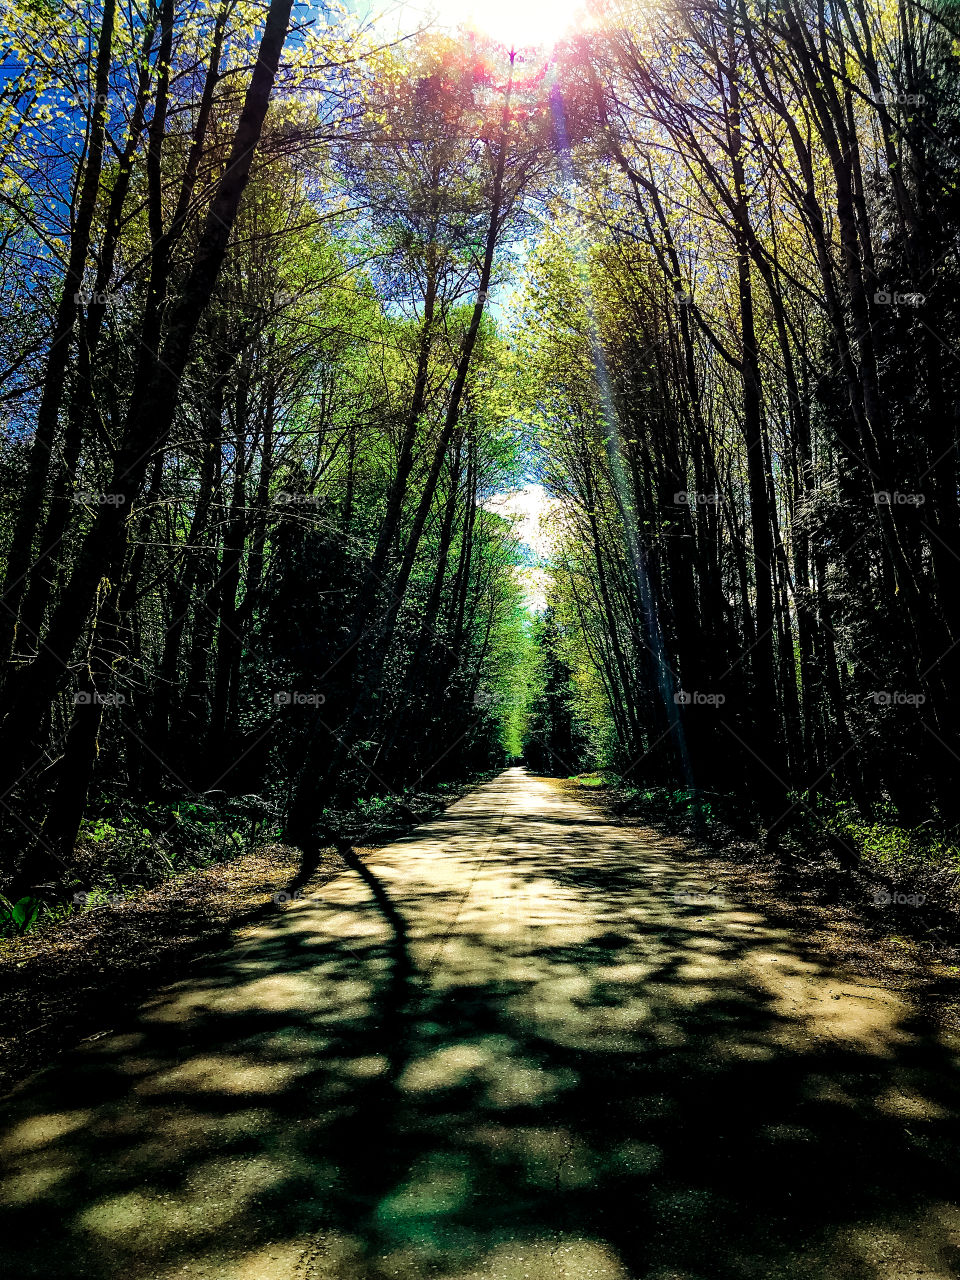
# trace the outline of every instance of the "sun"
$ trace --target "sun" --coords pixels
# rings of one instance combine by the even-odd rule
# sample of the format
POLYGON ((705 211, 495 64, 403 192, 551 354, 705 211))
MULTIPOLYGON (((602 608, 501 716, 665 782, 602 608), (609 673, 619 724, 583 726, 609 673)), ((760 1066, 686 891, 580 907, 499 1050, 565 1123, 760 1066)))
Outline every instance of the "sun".
POLYGON ((472 28, 511 48, 550 48, 572 31, 584 25, 587 19, 585 0, 433 0, 431 7, 438 24, 445 27, 464 26, 472 28))

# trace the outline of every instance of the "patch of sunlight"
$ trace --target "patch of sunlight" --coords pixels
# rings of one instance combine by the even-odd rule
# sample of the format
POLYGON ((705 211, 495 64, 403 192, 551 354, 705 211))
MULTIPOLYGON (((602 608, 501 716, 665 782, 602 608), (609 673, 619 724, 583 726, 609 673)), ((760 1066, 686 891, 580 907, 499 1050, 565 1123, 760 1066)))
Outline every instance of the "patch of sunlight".
POLYGON ((559 1093, 576 1085, 578 1079, 572 1070, 566 1069, 549 1071, 530 1065, 508 1062, 488 1086, 488 1099, 493 1106, 508 1107, 526 1104, 540 1103, 551 1099, 559 1093))
POLYGON ((575 1189, 590 1185, 596 1178, 596 1160, 588 1145, 568 1130, 530 1129, 517 1130, 515 1146, 524 1162, 527 1181, 541 1187, 559 1187, 575 1189))
POLYGON ((244 1199, 263 1188, 281 1183, 290 1171, 286 1156, 278 1154, 272 1159, 265 1156, 218 1156, 197 1162, 184 1177, 183 1199, 188 1200, 195 1195, 199 1198, 210 1196, 212 1192, 229 1199, 244 1199))
POLYGON ((896 1087, 892 1086, 875 1099, 874 1107, 888 1115, 905 1119, 929 1120, 934 1119, 947 1120, 953 1113, 942 1106, 907 1089, 902 1091, 896 1087))
MULTIPOLYGON (((232 986, 210 988, 194 987, 182 992, 174 992, 145 1015, 146 1021, 163 1023, 182 1022, 196 1015, 205 1016, 242 1012, 293 1012, 301 1014, 326 1007, 322 984, 317 982, 315 970, 304 973, 272 973, 267 976, 238 980, 232 986)), ((337 985, 337 1000, 339 1005, 369 998, 370 984, 342 979, 337 985)))
POLYGON ((223 1056, 210 1055, 205 1057, 190 1058, 138 1087, 138 1092, 150 1094, 187 1089, 197 1092, 213 1092, 230 1094, 271 1093, 282 1089, 301 1072, 307 1069, 309 1064, 279 1063, 253 1063, 240 1059, 223 1056))
POLYGON ((148 1112, 138 1098, 139 1112, 136 1144, 130 1148, 128 1156, 132 1166, 146 1170, 165 1163, 172 1148, 185 1144, 195 1148, 200 1142, 211 1142, 217 1145, 227 1139, 260 1137, 266 1129, 276 1130, 276 1115, 266 1107, 247 1107, 223 1113, 216 1107, 203 1109, 199 1107, 185 1108, 165 1106, 161 1092, 158 1106, 148 1112))
POLYGON ((671 1003, 682 1008, 687 1008, 713 1000, 715 995, 714 989, 707 985, 696 985, 690 980, 693 976, 694 966, 680 965, 678 969, 678 983, 671 995, 671 1003))
POLYGON ((469 1197, 471 1184, 469 1171, 461 1161, 453 1161, 439 1153, 434 1153, 416 1162, 406 1183, 380 1202, 377 1211, 378 1220, 387 1224, 406 1221, 410 1219, 454 1213, 465 1205, 469 1197))
POLYGON ((214 1234, 242 1212, 247 1202, 268 1187, 284 1182, 285 1170, 265 1157, 211 1160, 194 1170, 188 1187, 178 1193, 133 1191, 108 1198, 88 1208, 75 1219, 77 1225, 121 1247, 140 1247, 149 1243, 154 1249, 183 1236, 202 1237, 214 1234), (211 1199, 211 1188, 217 1188, 218 1199, 211 1199))
POLYGON ((594 1184, 598 1173, 596 1158, 585 1142, 563 1129, 556 1133, 540 1130, 526 1151, 527 1169, 527 1178, 542 1187, 556 1187, 574 1190, 594 1184))
POLYGON ((147 1245, 156 1247, 158 1243, 172 1242, 186 1234, 205 1233, 226 1225, 236 1210, 225 1203, 194 1202, 188 1207, 169 1198, 152 1197, 140 1191, 132 1191, 95 1203, 74 1219, 77 1227, 121 1247, 138 1248, 147 1245))
POLYGON ((108 1054, 113 1058, 122 1053, 132 1053, 143 1045, 146 1039, 145 1033, 140 1032, 131 1032, 119 1034, 112 1034, 107 1038, 99 1040, 88 1051, 97 1054, 108 1054))
POLYGON ((476 1081, 485 1084, 489 1103, 499 1107, 542 1101, 576 1084, 576 1074, 568 1069, 547 1071, 535 1065, 517 1061, 508 1055, 512 1045, 501 1037, 491 1037, 484 1040, 444 1047, 409 1064, 400 1079, 399 1087, 406 1092, 425 1093, 461 1086, 476 1081))
POLYGON ((600 966, 593 971, 597 980, 613 985, 628 986, 644 982, 656 968, 656 963, 652 961, 644 963, 626 961, 620 964, 600 966))
POLYGON ((545 1004, 557 1003, 566 1004, 575 1000, 587 1000, 591 994, 593 987, 592 977, 581 974, 569 967, 566 973, 551 975, 536 984, 532 994, 541 1002, 545 1004))
POLYGON ((739 936, 752 930, 768 928, 768 922, 760 915, 739 906, 732 906, 725 912, 724 923, 728 931, 739 936))
POLYGON ((0 1203, 12 1205, 21 1205, 40 1200, 59 1182, 70 1175, 73 1167, 67 1163, 59 1164, 44 1163, 35 1169, 12 1175, 0 1184, 0 1203))
POLYGON ((124 1057, 114 1060, 111 1065, 122 1074, 132 1077, 146 1076, 157 1069, 157 1060, 150 1057, 143 1056, 139 1057, 124 1057))
POLYGON ((333 1037, 321 1034, 311 1030, 295 1026, 287 1026, 265 1035, 258 1039, 258 1045, 262 1052, 302 1057, 309 1054, 318 1055, 328 1050, 333 1043, 333 1037))
POLYGON ((704 968, 724 966, 729 968, 730 962, 728 955, 730 948, 729 940, 726 934, 726 921, 710 920, 710 928, 715 928, 719 931, 717 936, 701 933, 696 937, 697 959, 702 962, 704 968))
POLYGON ((788 954, 774 954, 758 950, 745 954, 742 963, 752 977, 768 993, 774 1011, 783 1021, 769 1033, 780 1043, 795 1044, 799 1032, 809 1026, 817 1037, 851 1041, 874 1052, 889 1055, 896 1045, 907 1043, 911 1037, 901 1028, 908 1009, 895 994, 878 986, 862 984, 848 978, 842 980, 813 963, 788 954))
POLYGON ((714 1053, 723 1058, 735 1061, 760 1062, 772 1061, 778 1057, 780 1052, 774 1044, 743 1041, 738 1041, 730 1037, 712 1049, 714 1053))
POLYGON ((682 1029, 666 1021, 662 1021, 656 1025, 649 1028, 649 1033, 658 1046, 665 1048, 680 1048, 686 1045, 688 1038, 682 1029))
POLYGON ((448 1280, 629 1280, 629 1274, 610 1245, 605 1242, 581 1239, 512 1242, 495 1248, 479 1266, 453 1276, 448 1280))
POLYGON ((230 1110, 229 1114, 216 1116, 215 1128, 210 1131, 215 1132, 219 1139, 247 1138, 257 1134, 264 1133, 266 1129, 276 1129, 276 1113, 269 1107, 243 1107, 241 1111, 230 1110))
POLYGON ((267 1245, 248 1254, 241 1259, 217 1270, 218 1280, 289 1280, 303 1253, 302 1245, 289 1242, 279 1244, 267 1245))
POLYGON ((612 1007, 605 1006, 592 1010, 596 1031, 621 1032, 634 1030, 648 1023, 653 1015, 651 1006, 647 1002, 631 996, 621 1004, 612 1007))
POLYGON ((363 1079, 369 1079, 383 1074, 389 1069, 389 1063, 386 1057, 382 1055, 372 1055, 365 1057, 359 1057, 347 1060, 341 1068, 342 1073, 363 1079))
POLYGON ((858 1099, 855 1092, 846 1086, 843 1081, 832 1077, 816 1073, 807 1076, 803 1084, 803 1096, 811 1100, 851 1106, 855 1105, 858 1099))
POLYGON ((302 1274, 296 1270, 308 1248, 308 1242, 300 1240, 280 1242, 259 1247, 238 1257, 231 1257, 220 1254, 206 1255, 195 1263, 192 1271, 185 1270, 182 1260, 178 1259, 162 1272, 151 1273, 150 1280, 184 1280, 185 1276, 197 1274, 218 1280, 289 1280, 293 1276, 302 1274))
POLYGON ((460 1086, 477 1077, 482 1070, 489 1065, 493 1055, 481 1042, 448 1046, 410 1063, 400 1078, 399 1087, 408 1092, 428 1092, 460 1086))
POLYGON ((13 1155, 26 1150, 35 1150, 89 1123, 93 1113, 87 1109, 79 1111, 50 1113, 29 1118, 18 1125, 7 1134, 0 1143, 0 1154, 13 1155))
MULTIPOLYGON (((895 1280, 908 1276, 922 1277, 926 1280, 955 1280, 957 1274, 950 1263, 943 1260, 943 1231, 956 1232, 958 1215, 955 1206, 944 1206, 949 1212, 945 1221, 936 1211, 936 1206, 920 1220, 892 1221, 888 1218, 841 1231, 837 1240, 845 1252, 861 1259, 862 1274, 879 1275, 895 1280)), ((831 1273, 840 1279, 850 1274, 851 1268, 849 1255, 843 1268, 831 1273)))

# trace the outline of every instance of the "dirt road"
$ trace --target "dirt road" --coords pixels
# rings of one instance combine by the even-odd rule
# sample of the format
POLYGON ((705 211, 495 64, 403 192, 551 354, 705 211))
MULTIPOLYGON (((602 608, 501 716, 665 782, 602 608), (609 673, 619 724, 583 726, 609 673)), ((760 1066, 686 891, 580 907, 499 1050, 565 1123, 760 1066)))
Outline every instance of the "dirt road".
POLYGON ((805 1276, 822 1280, 945 1280, 960 1273, 960 1058, 923 1030, 894 993, 825 968, 799 939, 698 883, 666 837, 616 828, 551 783, 514 768, 459 802, 438 819, 369 859, 365 878, 350 871, 323 887, 318 900, 293 903, 236 947, 148 1003, 135 1021, 83 1047, 5 1100, 1 1141, 2 1274, 51 1280, 385 1280, 752 1280, 805 1276))

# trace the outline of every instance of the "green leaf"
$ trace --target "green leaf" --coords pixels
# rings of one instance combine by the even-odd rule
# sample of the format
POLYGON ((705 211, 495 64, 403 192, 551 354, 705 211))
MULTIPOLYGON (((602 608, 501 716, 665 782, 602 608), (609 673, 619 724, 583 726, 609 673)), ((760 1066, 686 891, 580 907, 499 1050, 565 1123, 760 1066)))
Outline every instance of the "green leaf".
POLYGON ((26 933, 35 921, 40 908, 40 900, 26 895, 13 905, 10 912, 13 922, 21 934, 26 933))

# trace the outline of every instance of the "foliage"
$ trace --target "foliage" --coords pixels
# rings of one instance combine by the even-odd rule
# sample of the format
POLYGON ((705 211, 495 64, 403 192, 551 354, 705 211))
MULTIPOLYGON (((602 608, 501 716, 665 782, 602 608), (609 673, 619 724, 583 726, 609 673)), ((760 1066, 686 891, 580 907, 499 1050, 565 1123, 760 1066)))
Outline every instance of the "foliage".
POLYGON ((38 898, 31 896, 24 896, 15 902, 11 902, 0 894, 0 908, 4 912, 0 920, 0 930, 10 930, 16 935, 22 935, 28 932, 34 924, 42 904, 38 898))

